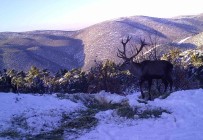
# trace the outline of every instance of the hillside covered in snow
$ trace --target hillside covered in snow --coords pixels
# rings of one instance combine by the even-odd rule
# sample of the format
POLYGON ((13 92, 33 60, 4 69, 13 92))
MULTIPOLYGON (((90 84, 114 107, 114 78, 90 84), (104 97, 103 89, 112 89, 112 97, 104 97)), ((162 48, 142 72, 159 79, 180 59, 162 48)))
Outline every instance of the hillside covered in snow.
POLYGON ((165 139, 170 140, 189 140, 193 139, 198 140, 203 140, 202 130, 203 132, 203 101, 203 89, 196 89, 192 90, 179 91, 171 93, 168 97, 163 96, 152 101, 144 101, 139 99, 140 93, 138 92, 129 93, 124 96, 109 93, 102 91, 96 94, 85 94, 81 93, 73 94, 57 94, 49 95, 27 94, 0 93, 1 94, 0 103, 0 139, 62 139, 67 140, 71 139, 88 140, 134 140, 136 139, 141 140, 152 139, 161 140, 165 139))

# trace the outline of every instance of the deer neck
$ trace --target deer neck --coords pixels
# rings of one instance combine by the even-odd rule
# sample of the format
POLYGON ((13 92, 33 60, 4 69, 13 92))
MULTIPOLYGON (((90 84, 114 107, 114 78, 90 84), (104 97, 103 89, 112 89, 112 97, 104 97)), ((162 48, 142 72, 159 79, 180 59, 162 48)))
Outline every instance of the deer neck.
POLYGON ((140 78, 142 74, 141 67, 142 66, 138 63, 135 63, 133 62, 129 70, 131 73, 132 74, 138 78, 140 78))

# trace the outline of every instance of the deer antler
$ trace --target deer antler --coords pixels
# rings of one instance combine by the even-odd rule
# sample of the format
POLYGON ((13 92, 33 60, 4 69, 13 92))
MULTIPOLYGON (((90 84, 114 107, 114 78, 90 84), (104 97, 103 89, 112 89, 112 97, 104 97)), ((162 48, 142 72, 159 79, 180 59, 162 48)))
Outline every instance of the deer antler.
POLYGON ((145 39, 141 39, 140 37, 140 45, 139 50, 135 45, 136 53, 132 56, 129 58, 132 59, 135 57, 142 51, 143 47, 147 45, 147 42, 146 44, 145 39))
POLYGON ((127 60, 131 59, 131 60, 139 54, 143 48, 143 47, 147 45, 147 42, 146 44, 145 39, 140 39, 140 45, 139 50, 135 45, 135 50, 136 50, 135 54, 134 53, 131 49, 132 54, 134 54, 134 55, 133 55, 129 58, 127 57, 126 52, 126 47, 127 43, 131 40, 132 37, 128 36, 125 42, 124 42, 123 38, 121 42, 123 46, 123 51, 122 51, 118 49, 117 57, 118 55, 119 58, 123 58, 121 59, 127 60))
POLYGON ((125 42, 124 42, 123 38, 121 42, 123 46, 123 51, 122 51, 118 49, 118 51, 117 55, 120 59, 121 58, 125 60, 128 59, 126 53, 126 46, 129 41, 130 41, 132 37, 128 36, 125 42))

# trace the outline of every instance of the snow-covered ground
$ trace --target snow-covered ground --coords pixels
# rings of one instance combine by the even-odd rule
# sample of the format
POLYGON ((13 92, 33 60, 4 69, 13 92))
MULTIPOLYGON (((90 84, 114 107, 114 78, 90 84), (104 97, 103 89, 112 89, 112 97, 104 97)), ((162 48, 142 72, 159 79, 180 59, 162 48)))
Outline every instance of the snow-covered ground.
MULTIPOLYGON (((127 119, 116 114, 114 110, 99 111, 95 116, 99 121, 97 125, 89 131, 80 135, 77 139, 82 140, 154 140, 152 139, 161 140, 203 140, 203 89, 197 89, 195 90, 178 91, 173 93, 165 99, 156 99, 153 101, 148 101, 147 104, 139 102, 138 96, 140 96, 140 93, 134 93, 124 96, 103 92, 93 95, 95 99, 111 103, 118 103, 127 102, 132 107, 136 107, 142 110, 157 108, 163 108, 171 113, 162 113, 160 118, 153 117, 145 119, 140 118, 135 116, 134 119, 127 119)), ((24 116, 30 129, 28 131, 32 131, 28 133, 37 134, 43 128, 45 132, 51 130, 58 126, 63 113, 65 112, 70 113, 79 110, 85 110, 87 107, 79 101, 77 102, 73 102, 67 99, 60 99, 53 95, 35 95, 21 94, 19 95, 11 93, 0 93, 0 132, 14 126, 12 122, 16 116, 24 116)), ((64 140, 70 137, 64 136, 64 140)), ((24 133, 27 133, 24 129, 18 131, 25 131, 24 133)))
POLYGON ((137 95, 133 94, 126 97, 129 101, 132 106, 140 106, 144 108, 148 108, 159 107, 169 110, 172 114, 163 113, 161 118, 140 119, 128 120, 124 119, 114 118, 112 111, 100 112, 97 116, 100 120, 100 124, 91 132, 86 134, 79 139, 82 140, 90 139, 103 140, 153 140, 151 139, 158 140, 192 140, 190 139, 198 140, 202 140, 203 138, 203 89, 197 90, 180 91, 172 93, 167 99, 157 99, 153 101, 150 101, 146 104, 136 102, 137 95))
POLYGON ((16 130, 21 133, 29 134, 33 134, 34 135, 39 133, 43 131, 49 131, 53 130, 59 126, 63 114, 66 113, 75 112, 73 111, 85 109, 84 105, 80 103, 75 103, 69 100, 61 99, 58 98, 53 95, 38 95, 24 94, 4 93, 0 93, 0 133, 4 131, 15 130, 16 130))

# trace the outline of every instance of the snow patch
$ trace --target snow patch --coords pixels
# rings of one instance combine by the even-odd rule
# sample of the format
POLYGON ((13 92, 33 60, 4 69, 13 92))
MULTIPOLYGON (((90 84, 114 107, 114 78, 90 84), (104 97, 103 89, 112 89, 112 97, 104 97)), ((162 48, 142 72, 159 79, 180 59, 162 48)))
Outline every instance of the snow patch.
POLYGON ((179 45, 183 43, 190 38, 192 37, 190 36, 188 37, 187 37, 183 39, 178 42, 179 45))
POLYGON ((95 99, 99 101, 100 103, 104 102, 114 104, 123 102, 127 100, 125 96, 117 95, 119 94, 114 94, 103 91, 102 91, 97 94, 95 94, 95 99))
MULTIPOLYGON (((44 132, 52 130, 58 126, 62 117, 62 113, 69 113, 78 110, 86 109, 85 108, 82 104, 72 102, 72 101, 65 99, 59 99, 53 95, 38 95, 24 94, 4 93, 0 93, 1 94, 0 103, 0 130, 4 130, 15 127, 19 126, 14 124, 18 121, 25 121, 26 128, 27 127, 29 127, 29 130, 32 130, 32 134, 37 134, 41 131, 43 130, 44 132)), ((22 129, 22 134, 23 133, 25 133, 23 131, 28 131, 22 129)))

